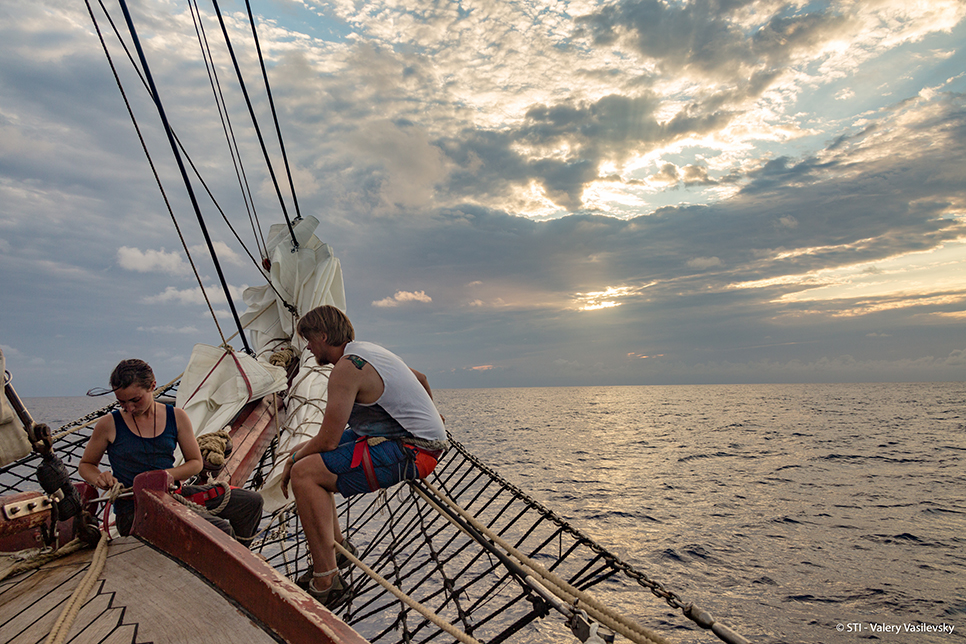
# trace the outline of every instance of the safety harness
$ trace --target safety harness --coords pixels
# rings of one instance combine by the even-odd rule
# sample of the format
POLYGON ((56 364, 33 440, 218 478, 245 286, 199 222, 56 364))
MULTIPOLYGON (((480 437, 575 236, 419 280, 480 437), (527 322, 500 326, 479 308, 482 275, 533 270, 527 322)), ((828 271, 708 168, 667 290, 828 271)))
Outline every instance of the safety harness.
MULTIPOLYGON (((381 488, 370 453, 370 444, 377 445, 390 439, 383 437, 372 437, 362 436, 356 440, 350 467, 354 469, 361 465, 371 492, 381 488)), ((400 439, 399 444, 412 455, 412 459, 416 467, 419 478, 424 478, 432 472, 445 450, 431 450, 404 442, 400 439)))

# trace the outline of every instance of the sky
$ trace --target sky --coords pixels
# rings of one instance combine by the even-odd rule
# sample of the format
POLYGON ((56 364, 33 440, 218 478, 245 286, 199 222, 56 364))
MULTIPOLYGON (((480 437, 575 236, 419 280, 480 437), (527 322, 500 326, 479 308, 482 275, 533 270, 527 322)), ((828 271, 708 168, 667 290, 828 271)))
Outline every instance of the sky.
MULTIPOLYGON (((383 344, 426 375, 435 388, 666 384, 957 381, 966 379, 966 7, 962 0, 851 0, 819 2, 716 0, 525 1, 256 0, 252 6, 300 212, 320 219, 318 233, 342 262, 350 317, 360 338, 383 344)), ((0 9, 0 342, 16 390, 24 397, 78 395, 105 383, 118 360, 141 356, 165 382, 183 371, 194 344, 221 341, 83 1, 3 0, 0 9)), ((193 175, 192 183, 233 300, 243 311, 242 290, 262 284, 257 238, 285 218, 240 93, 211 3, 201 3, 201 20, 250 189, 253 215, 246 209, 187 2, 148 0, 132 3, 132 16, 168 118, 222 212, 193 175)), ((98 4, 93 8, 177 222, 226 336, 234 331, 227 302, 156 111, 98 4)), ((219 3, 290 217, 295 216, 244 3, 224 0, 219 3)), ((116 0, 103 3, 129 42, 116 0)))

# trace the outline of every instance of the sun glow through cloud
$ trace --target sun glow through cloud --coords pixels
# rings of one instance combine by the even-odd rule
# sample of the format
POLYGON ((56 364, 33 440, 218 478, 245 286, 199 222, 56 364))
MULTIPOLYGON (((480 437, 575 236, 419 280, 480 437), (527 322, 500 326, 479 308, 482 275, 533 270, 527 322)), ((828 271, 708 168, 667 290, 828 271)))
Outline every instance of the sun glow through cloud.
POLYGON ((928 303, 937 304, 966 303, 966 240, 946 243, 934 250, 905 254, 880 261, 859 263, 852 265, 730 285, 737 289, 783 286, 799 286, 803 289, 784 294, 776 301, 782 303, 815 302, 834 300, 879 298, 883 301, 877 305, 869 304, 851 311, 856 312, 872 312, 928 303))
POLYGON ((577 303, 577 310, 584 311, 591 311, 617 307, 622 305, 619 299, 630 297, 639 293, 641 289, 632 287, 608 287, 602 291, 583 293, 578 293, 575 299, 577 303))

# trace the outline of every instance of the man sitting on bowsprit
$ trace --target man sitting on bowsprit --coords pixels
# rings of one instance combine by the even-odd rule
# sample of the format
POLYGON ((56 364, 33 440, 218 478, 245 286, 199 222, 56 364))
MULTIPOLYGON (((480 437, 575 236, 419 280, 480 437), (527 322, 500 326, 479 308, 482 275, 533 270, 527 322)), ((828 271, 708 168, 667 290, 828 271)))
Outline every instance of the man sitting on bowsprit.
POLYGON ((320 365, 333 364, 328 384, 328 396, 322 424, 318 434, 293 450, 283 472, 282 490, 287 499, 289 479, 313 561, 313 570, 298 580, 311 595, 331 609, 340 604, 346 593, 346 586, 338 570, 350 562, 335 555, 334 544, 339 543, 354 554, 354 548, 344 538, 337 519, 333 493, 337 491, 345 497, 389 487, 403 480, 425 477, 431 472, 448 444, 443 421, 434 404, 426 376, 406 366, 398 356, 375 344, 354 341, 354 329, 344 313, 332 306, 323 306, 312 310, 299 321, 298 332, 320 365))

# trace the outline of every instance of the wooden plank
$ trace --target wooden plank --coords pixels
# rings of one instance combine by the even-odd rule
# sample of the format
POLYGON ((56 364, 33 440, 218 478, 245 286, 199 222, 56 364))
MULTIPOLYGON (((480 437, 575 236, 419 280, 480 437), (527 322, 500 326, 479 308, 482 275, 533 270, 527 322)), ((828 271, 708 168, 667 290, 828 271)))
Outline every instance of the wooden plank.
POLYGON ((133 531, 160 549, 177 557, 275 631, 282 638, 292 643, 312 642, 318 644, 368 644, 359 634, 267 563, 198 515, 175 501, 166 493, 171 478, 165 471, 141 473, 134 481, 136 509, 133 531))
POLYGON ((98 592, 99 588, 95 588, 93 596, 81 607, 77 615, 65 641, 90 642, 99 642, 112 632, 119 622, 124 612, 122 608, 111 608, 112 596, 98 592))
POLYGON ((271 394, 255 403, 251 403, 243 409, 229 431, 233 445, 233 450, 226 462, 221 478, 228 478, 231 485, 243 486, 276 433, 275 421, 277 413, 278 398, 276 394, 271 394))
MULTIPOLYGON (((111 642, 115 644, 131 644, 136 641, 160 643, 224 644, 228 640, 242 644, 276 644, 277 640, 253 621, 248 615, 192 571, 133 537, 124 537, 111 542, 107 564, 91 596, 82 606, 70 630, 68 639, 80 642, 111 642)), ((36 571, 18 576, 4 594, 0 610, 0 641, 4 644, 35 644, 44 640, 60 615, 63 605, 80 582, 89 567, 91 551, 77 553, 36 571)))
POLYGON ((138 640, 157 642, 190 642, 194 644, 223 644, 227 641, 237 644, 275 644, 276 640, 251 620, 247 615, 201 578, 172 559, 150 547, 140 543, 141 547, 109 559, 104 572, 104 592, 114 592, 125 608, 124 621, 138 624, 138 640))
POLYGON ((78 552, 51 563, 38 570, 26 573, 13 578, 13 583, 5 587, 0 599, 0 630, 3 634, 0 642, 11 642, 22 633, 36 633, 31 641, 35 642, 41 640, 54 624, 59 614, 59 607, 71 594, 79 582, 91 559, 92 550, 78 552))
POLYGON ((101 644, 132 644, 138 642, 144 642, 146 641, 138 637, 138 629, 136 624, 120 624, 110 635, 98 643, 101 644))

